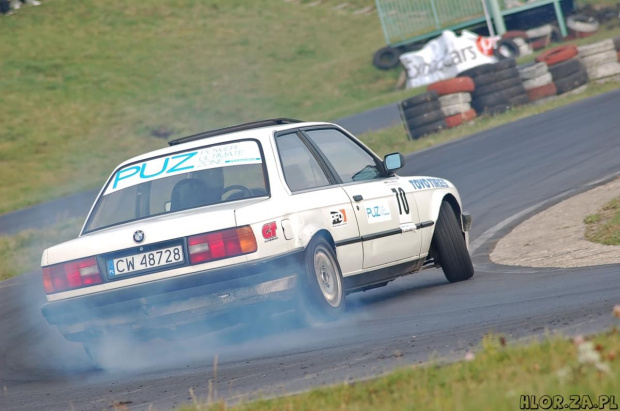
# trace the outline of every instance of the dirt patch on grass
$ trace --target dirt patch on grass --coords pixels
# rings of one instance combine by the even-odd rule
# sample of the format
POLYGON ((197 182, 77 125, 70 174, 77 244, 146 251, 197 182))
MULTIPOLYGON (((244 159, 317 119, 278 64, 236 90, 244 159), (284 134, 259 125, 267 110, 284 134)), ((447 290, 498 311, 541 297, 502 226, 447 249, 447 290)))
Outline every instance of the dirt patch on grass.
POLYGON ((499 264, 534 267, 580 267, 607 264, 620 264, 620 246, 604 245, 591 242, 585 239, 586 224, 584 222, 585 217, 596 213, 611 200, 620 195, 620 177, 611 182, 570 198, 534 216, 522 223, 506 236, 500 240, 490 256, 491 261, 499 264))

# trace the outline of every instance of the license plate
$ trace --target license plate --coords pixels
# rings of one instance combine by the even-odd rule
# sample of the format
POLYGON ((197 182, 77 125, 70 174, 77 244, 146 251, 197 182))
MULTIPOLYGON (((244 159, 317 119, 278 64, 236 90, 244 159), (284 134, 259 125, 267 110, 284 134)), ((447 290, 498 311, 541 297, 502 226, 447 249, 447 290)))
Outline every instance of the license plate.
POLYGON ((107 269, 109 277, 124 275, 159 267, 182 263, 184 260, 183 250, 182 246, 171 247, 123 257, 107 261, 107 269))

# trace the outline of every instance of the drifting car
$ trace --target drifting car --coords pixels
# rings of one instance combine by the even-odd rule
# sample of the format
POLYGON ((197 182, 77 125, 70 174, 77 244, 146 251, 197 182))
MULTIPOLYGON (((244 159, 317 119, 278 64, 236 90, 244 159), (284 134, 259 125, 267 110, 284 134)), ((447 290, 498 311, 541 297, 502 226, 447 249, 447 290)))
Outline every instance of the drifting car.
POLYGON ((169 147, 138 156, 118 165, 102 188, 87 217, 78 238, 46 249, 42 256, 43 285, 48 298, 41 311, 50 324, 57 326, 66 339, 82 343, 93 358, 105 335, 126 332, 146 338, 162 336, 184 326, 207 325, 207 330, 225 326, 239 308, 258 313, 263 302, 273 308, 293 307, 306 319, 326 321, 336 317, 345 309, 346 294, 382 286, 399 277, 431 267, 441 267, 449 282, 463 281, 475 274, 467 247, 471 218, 463 209, 457 189, 446 179, 429 177, 403 177, 395 174, 404 164, 404 157, 396 152, 381 159, 346 130, 334 124, 276 118, 215 130, 170 141, 169 147))

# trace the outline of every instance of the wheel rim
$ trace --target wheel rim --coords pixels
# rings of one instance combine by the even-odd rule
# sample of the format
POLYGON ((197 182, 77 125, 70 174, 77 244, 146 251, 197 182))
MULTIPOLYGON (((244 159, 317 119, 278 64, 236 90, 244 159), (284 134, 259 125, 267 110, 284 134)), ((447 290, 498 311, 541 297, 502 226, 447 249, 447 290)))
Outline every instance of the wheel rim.
POLYGON ((319 248, 315 253, 314 258, 314 267, 317 280, 325 301, 331 306, 335 308, 341 304, 342 297, 341 292, 341 281, 334 259, 324 250, 319 248))

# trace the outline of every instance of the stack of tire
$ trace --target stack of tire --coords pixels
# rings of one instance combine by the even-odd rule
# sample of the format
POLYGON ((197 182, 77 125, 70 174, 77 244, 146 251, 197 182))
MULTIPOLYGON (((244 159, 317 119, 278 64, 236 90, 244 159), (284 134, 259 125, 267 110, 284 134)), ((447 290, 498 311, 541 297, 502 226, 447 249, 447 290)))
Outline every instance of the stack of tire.
POLYGON ((618 54, 613 39, 608 39, 595 43, 578 47, 579 58, 585 67, 590 80, 595 80, 604 81, 609 78, 620 76, 620 64, 618 61, 618 54))
POLYGON ((399 108, 402 120, 408 135, 409 139, 417 139, 425 135, 437 132, 447 127, 444 114, 441 108, 438 93, 432 90, 399 102, 399 108))
POLYGON ((440 108, 444 115, 446 124, 448 128, 456 127, 466 122, 473 120, 476 116, 476 111, 470 106, 471 98, 471 93, 476 89, 473 80, 468 77, 457 77, 436 82, 428 86, 426 90, 438 92, 440 108))
POLYGON ((529 37, 525 31, 520 31, 514 30, 512 31, 508 31, 502 35, 502 40, 508 39, 513 41, 518 48, 519 50, 518 56, 522 56, 529 55, 533 53, 533 48, 528 44, 529 37))
POLYGON ((514 59, 507 59, 494 64, 484 64, 465 71, 457 75, 460 77, 471 77, 475 85, 475 90, 472 94, 472 99, 471 106, 475 109, 478 114, 493 114, 504 113, 509 107, 530 103, 519 75, 519 72, 514 59))
POLYGON ((570 91, 576 93, 583 89, 584 91, 586 89, 589 78, 586 69, 579 58, 573 58, 560 62, 549 67, 549 72, 551 75, 557 90, 557 94, 561 95, 570 91))
POLYGON ((590 16, 580 14, 576 14, 568 17, 566 21, 566 25, 569 30, 568 40, 583 38, 588 37, 594 34, 598 31, 599 27, 599 22, 594 18, 590 16))
MULTIPOLYGON (((548 50, 537 57, 536 61, 541 64, 547 64, 549 75, 555 87, 555 94, 562 94, 576 89, 587 84, 588 80, 588 75, 585 69, 577 57, 578 51, 574 45, 564 45, 548 50)), ((551 93, 551 86, 549 90, 551 93)))
POLYGON ((548 70, 548 66, 544 62, 540 62, 525 66, 519 68, 519 75, 522 81, 530 102, 534 102, 553 96, 557 95, 557 89, 554 83, 551 75, 548 70))
POLYGON ((544 48, 548 46, 553 42, 558 42, 562 40, 562 36, 560 30, 556 27, 550 24, 547 24, 542 26, 530 29, 525 32, 528 41, 530 46, 533 50, 538 50, 544 48))

